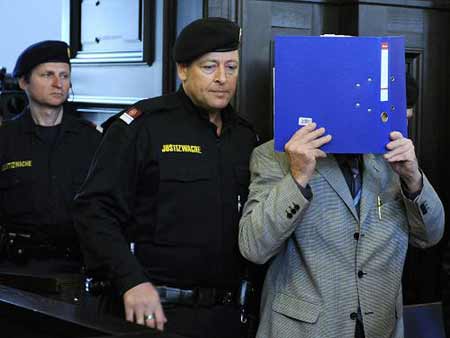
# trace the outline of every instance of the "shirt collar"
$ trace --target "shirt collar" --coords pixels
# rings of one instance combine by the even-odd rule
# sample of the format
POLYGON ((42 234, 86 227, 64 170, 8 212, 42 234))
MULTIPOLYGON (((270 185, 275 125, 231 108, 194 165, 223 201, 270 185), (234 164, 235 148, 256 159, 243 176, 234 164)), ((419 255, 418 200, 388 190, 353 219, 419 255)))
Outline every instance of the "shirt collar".
MULTIPOLYGON (((197 114, 200 117, 209 121, 209 113, 203 108, 196 106, 185 92, 183 87, 181 84, 177 92, 177 96, 181 101, 184 106, 189 112, 197 114)), ((224 130, 229 124, 234 123, 237 119, 236 115, 232 106, 229 104, 221 111, 221 115, 223 126, 224 130)))
MULTIPOLYGON (((22 128, 25 133, 31 133, 36 132, 35 123, 31 115, 31 112, 29 106, 14 119, 20 119, 22 128)), ((67 132, 72 133, 79 133, 79 127, 76 122, 76 118, 70 115, 65 106, 61 122, 62 132, 63 133, 67 132)))

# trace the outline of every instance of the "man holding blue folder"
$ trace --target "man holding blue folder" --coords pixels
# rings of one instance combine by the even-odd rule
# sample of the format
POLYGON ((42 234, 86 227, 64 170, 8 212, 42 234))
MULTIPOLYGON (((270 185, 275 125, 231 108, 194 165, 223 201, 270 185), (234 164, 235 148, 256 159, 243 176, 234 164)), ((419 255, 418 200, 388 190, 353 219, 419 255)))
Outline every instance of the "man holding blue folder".
POLYGON ((275 153, 273 140, 254 149, 251 161, 251 180, 250 191, 240 224, 239 244, 241 252, 248 260, 262 264, 270 261, 262 296, 260 324, 257 337, 276 337, 403 338, 401 277, 408 243, 423 248, 434 245, 441 239, 444 229, 444 211, 441 201, 423 172, 419 168, 412 141, 396 131, 391 132, 385 155, 368 154, 352 156, 326 154, 321 148, 333 138, 321 126, 311 123, 298 130, 286 144, 284 153, 275 153))

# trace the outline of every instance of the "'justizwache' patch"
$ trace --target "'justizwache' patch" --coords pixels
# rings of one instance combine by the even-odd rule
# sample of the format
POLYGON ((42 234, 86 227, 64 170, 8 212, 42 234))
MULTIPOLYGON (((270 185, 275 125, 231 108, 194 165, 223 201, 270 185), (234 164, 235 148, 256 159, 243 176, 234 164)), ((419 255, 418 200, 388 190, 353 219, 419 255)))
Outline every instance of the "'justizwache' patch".
POLYGON ((195 145, 174 144, 163 144, 162 147, 161 152, 166 153, 170 152, 185 153, 193 153, 200 154, 202 153, 201 146, 195 145))

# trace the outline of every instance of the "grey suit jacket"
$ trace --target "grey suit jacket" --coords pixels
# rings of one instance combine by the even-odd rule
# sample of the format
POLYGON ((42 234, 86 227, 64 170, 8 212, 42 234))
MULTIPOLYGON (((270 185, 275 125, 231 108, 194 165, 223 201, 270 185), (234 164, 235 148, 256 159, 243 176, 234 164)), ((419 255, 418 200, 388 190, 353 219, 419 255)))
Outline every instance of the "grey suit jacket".
POLYGON ((403 195, 399 178, 381 156, 364 155, 364 165, 362 194, 360 204, 360 215, 357 215, 349 189, 337 163, 332 155, 318 161, 315 173, 310 182, 313 198, 309 202, 303 195, 290 174, 288 161, 284 153, 274 153, 272 140, 255 149, 251 159, 251 181, 249 198, 244 208, 240 225, 239 242, 241 253, 248 259, 256 263, 270 262, 263 290, 260 326, 257 333, 259 338, 304 338, 354 338, 355 314, 360 299, 366 338, 403 337, 401 284, 401 276, 408 243, 423 248, 436 244, 442 238, 444 227, 444 211, 441 201, 424 175, 422 192, 413 202, 403 195), (378 196, 383 204, 377 207, 378 196), (356 240, 356 232, 361 233, 356 240))

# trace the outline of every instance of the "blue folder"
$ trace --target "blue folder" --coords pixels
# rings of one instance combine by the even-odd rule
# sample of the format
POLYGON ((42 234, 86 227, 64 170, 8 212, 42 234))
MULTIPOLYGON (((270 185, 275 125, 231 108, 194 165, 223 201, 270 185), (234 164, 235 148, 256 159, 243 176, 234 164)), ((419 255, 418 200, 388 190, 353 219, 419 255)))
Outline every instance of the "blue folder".
POLYGON ((276 151, 284 151, 285 144, 298 129, 309 122, 316 122, 319 127, 325 127, 326 133, 332 135, 332 141, 320 148, 327 153, 385 153, 390 131, 399 131, 407 137, 404 39, 400 37, 321 37, 299 36, 276 36, 275 41, 274 101, 274 138, 276 151))

